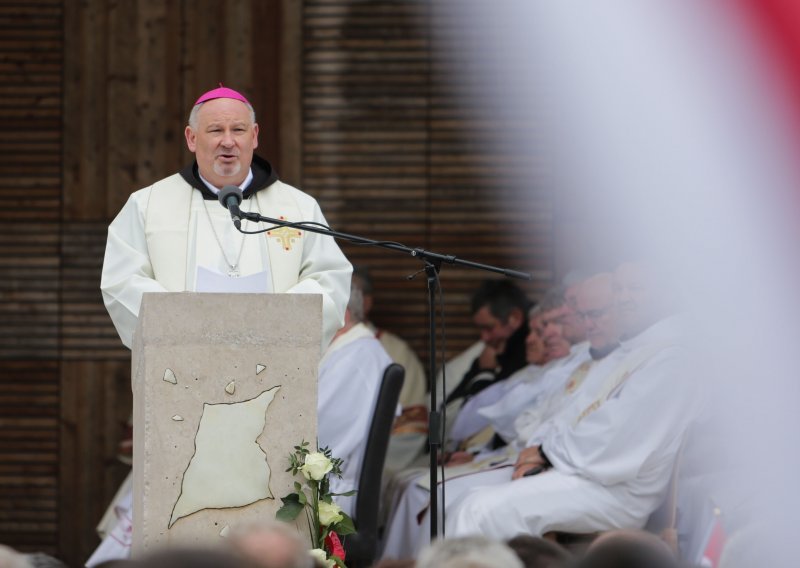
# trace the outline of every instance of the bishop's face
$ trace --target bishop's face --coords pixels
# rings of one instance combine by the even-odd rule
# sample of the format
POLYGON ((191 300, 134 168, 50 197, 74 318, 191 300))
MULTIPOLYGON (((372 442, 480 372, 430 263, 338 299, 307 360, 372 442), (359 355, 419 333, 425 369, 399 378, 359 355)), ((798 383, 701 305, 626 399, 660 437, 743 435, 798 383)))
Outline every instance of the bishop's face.
POLYGON ((195 154, 200 174, 216 187, 221 188, 226 185, 240 185, 248 175, 254 151, 258 144, 258 125, 252 122, 249 108, 240 100, 221 98, 211 100, 203 104, 197 113, 197 124, 186 126, 185 135, 188 148, 195 154))

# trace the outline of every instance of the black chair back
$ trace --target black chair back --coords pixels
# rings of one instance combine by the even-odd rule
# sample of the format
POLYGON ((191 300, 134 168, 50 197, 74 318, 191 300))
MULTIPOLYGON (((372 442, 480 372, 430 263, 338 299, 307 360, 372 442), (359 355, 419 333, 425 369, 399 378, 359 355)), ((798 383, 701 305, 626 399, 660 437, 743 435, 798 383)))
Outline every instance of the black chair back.
POLYGON ((346 565, 351 568, 367 567, 373 563, 376 554, 378 535, 378 521, 382 475, 392 427, 395 418, 397 405, 404 380, 405 370, 400 364, 392 363, 384 372, 371 423, 362 463, 354 512, 354 521, 356 528, 356 533, 347 536, 344 543, 347 553, 346 565))

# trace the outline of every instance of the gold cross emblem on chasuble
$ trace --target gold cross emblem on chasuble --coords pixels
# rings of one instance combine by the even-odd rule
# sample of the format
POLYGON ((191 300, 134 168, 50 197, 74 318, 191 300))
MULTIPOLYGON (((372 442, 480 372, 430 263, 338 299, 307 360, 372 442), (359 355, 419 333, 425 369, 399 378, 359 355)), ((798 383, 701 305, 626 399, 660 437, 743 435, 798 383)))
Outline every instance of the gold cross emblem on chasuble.
MULTIPOLYGON (((291 250, 292 245, 294 241, 302 236, 302 231, 287 227, 282 227, 268 231, 266 236, 276 238, 280 241, 282 247, 287 251, 291 250)), ((286 220, 285 216, 280 216, 279 220, 286 220)))

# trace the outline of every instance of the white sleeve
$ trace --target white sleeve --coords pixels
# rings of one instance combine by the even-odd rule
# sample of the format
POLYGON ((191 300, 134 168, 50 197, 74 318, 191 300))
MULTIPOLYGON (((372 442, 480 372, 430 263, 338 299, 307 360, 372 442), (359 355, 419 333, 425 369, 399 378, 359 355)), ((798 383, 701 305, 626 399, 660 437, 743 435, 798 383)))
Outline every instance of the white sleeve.
POLYGON ((144 230, 144 211, 137 200, 137 194, 133 194, 109 227, 101 280, 101 289, 104 302, 110 316, 124 345, 131 349, 133 335, 136 325, 143 293, 148 292, 165 292, 165 288, 155 280, 149 257, 144 230))
MULTIPOLYGON (((287 293, 321 294, 323 303, 322 314, 323 319, 322 350, 327 347, 336 331, 344 325, 344 314, 349 298, 352 267, 338 246, 334 238, 316 233, 307 232, 304 241, 303 257, 297 284, 288 289, 287 293)), ((314 202, 312 221, 328 225, 318 205, 314 202)))
POLYGON ((513 384, 505 380, 497 382, 482 390, 467 400, 458 411, 450 431, 450 437, 452 441, 460 442, 479 432, 489 425, 490 421, 480 413, 481 409, 493 405, 505 395, 513 384))
POLYGON ((552 429, 542 443, 543 450, 556 469, 562 472, 578 474, 606 485, 610 485, 635 479, 651 459, 656 459, 668 448, 677 448, 688 424, 694 418, 697 399, 692 376, 686 371, 685 360, 679 350, 671 348, 660 353, 633 374, 616 394, 612 396, 597 409, 575 425, 572 421, 567 427, 552 429))

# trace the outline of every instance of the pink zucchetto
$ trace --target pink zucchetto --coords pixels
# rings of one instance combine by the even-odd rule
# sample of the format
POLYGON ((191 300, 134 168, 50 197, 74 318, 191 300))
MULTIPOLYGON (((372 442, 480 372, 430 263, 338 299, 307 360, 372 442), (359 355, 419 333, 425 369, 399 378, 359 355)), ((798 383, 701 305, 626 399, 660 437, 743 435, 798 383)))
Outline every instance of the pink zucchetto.
POLYGON ((249 101, 240 93, 232 89, 225 87, 220 82, 220 86, 201 95, 197 100, 194 105, 195 106, 213 99, 226 98, 242 101, 246 104, 250 105, 249 101))

